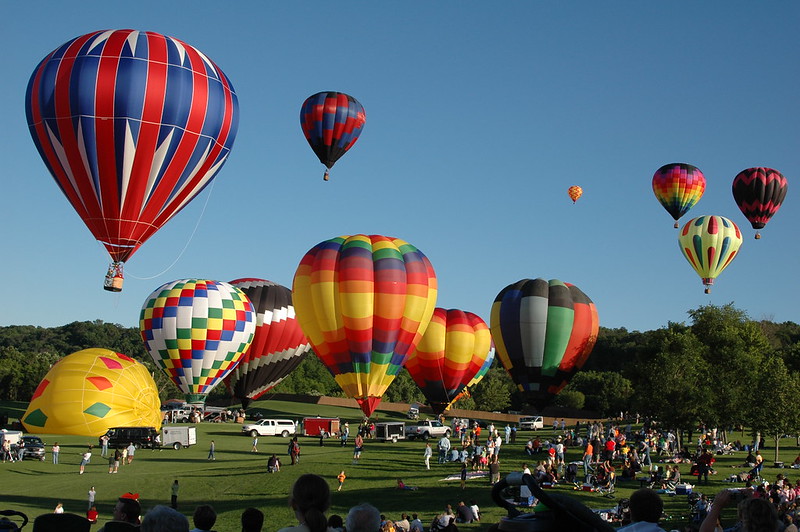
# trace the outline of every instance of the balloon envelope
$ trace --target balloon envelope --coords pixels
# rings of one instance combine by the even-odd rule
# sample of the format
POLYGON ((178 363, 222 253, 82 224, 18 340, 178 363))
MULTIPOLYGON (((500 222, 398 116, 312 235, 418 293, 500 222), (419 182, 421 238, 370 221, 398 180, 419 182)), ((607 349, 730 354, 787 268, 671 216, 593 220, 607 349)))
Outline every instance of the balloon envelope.
POLYGON ((33 433, 99 436, 105 433, 109 428, 123 426, 150 426, 160 429, 162 417, 157 387, 146 367, 128 356, 105 349, 93 348, 76 352, 63 358, 53 366, 38 386, 22 419, 26 431, 33 433))
POLYGON ((652 187, 655 195, 658 200, 676 222, 674 227, 678 227, 677 220, 682 216, 698 202, 704 193, 706 185, 706 180, 702 172, 695 166, 684 163, 673 163, 663 166, 656 171, 652 180, 652 187))
POLYGON ((714 280, 730 263, 736 256, 742 243, 742 235, 738 227, 729 219, 719 216, 710 216, 706 215, 695 218, 687 222, 680 231, 678 238, 679 246, 684 256, 701 278, 706 288, 705 292, 709 293, 714 280))
MULTIPOLYGON (((366 119, 366 115, 363 107, 354 97, 338 92, 328 91, 317 93, 306 99, 301 108, 300 121, 303 133, 312 149, 322 163, 329 169, 355 144, 363 129, 366 119)), ((325 176, 326 181, 329 175, 327 170, 325 176)))
POLYGON ((127 30, 96 31, 68 41, 43 59, 31 76, 26 92, 26 116, 35 145, 57 184, 97 240, 104 245, 114 262, 124 262, 153 234, 188 203, 212 180, 229 156, 238 128, 238 101, 229 79, 206 55, 182 41, 156 33, 127 30))
POLYGON ((300 364, 311 348, 296 318, 291 292, 287 287, 262 279, 247 278, 230 281, 231 285, 243 291, 253 304, 256 315, 256 326, 253 341, 239 363, 227 377, 226 383, 234 396, 242 402, 242 406, 246 408, 251 400, 257 399, 280 382, 300 364))
POLYGON ((316 354, 331 372, 347 396, 355 398, 366 415, 371 416, 382 396, 422 337, 433 313, 437 292, 437 281, 432 265, 426 256, 412 245, 400 239, 377 235, 339 236, 316 245, 302 259, 295 274, 293 285, 293 296, 297 317, 316 354))
POLYGON ((599 329, 599 320, 595 304, 577 287, 557 280, 524 279, 504 288, 495 299, 491 313, 491 330, 498 357, 519 389, 540 406, 558 392, 566 381, 582 367, 594 347, 599 329))
MULTIPOLYGON (((732 186, 732 193, 737 204, 754 229, 762 229, 777 212, 785 198, 788 188, 788 181, 779 171, 770 168, 756 167, 744 170, 735 177, 732 186)), ((760 238, 758 231, 755 238, 760 238)))
POLYGON ((574 203, 582 196, 583 192, 582 188, 579 186, 571 186, 568 190, 568 194, 574 203))
POLYGON ((435 414, 443 413, 481 370, 492 349, 491 333, 484 320, 472 313, 454 309, 436 308, 429 324, 415 351, 410 355, 406 363, 406 369, 427 399, 435 414))
POLYGON ((255 330, 255 312, 252 304, 243 292, 227 283, 209 280, 183 279, 166 283, 154 291, 146 300, 140 314, 140 331, 145 347, 155 361, 186 396, 188 402, 203 402, 207 394, 236 366, 251 343, 255 330))

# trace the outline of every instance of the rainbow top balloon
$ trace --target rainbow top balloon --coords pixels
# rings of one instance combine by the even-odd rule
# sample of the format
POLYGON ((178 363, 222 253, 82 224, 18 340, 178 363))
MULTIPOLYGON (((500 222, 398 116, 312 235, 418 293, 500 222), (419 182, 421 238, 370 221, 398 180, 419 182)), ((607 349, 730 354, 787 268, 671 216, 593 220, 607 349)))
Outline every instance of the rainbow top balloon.
POLYGON ((109 428, 121 426, 151 426, 159 429, 161 425, 160 401, 156 385, 146 367, 126 355, 105 349, 91 348, 68 355, 52 366, 35 391, 22 420, 27 432, 35 433, 79 435, 96 437, 105 433, 109 428))
POLYGON ((424 394, 436 415, 445 411, 479 372, 492 350, 491 334, 484 320, 472 313, 455 309, 436 308, 425 332, 415 351, 409 357, 405 366, 411 376, 424 394))
MULTIPOLYGON (((762 229, 780 208, 788 191, 788 181, 781 173, 774 169, 761 167, 755 167, 741 171, 734 179, 732 185, 732 193, 737 204, 754 229, 762 229)), ((754 238, 759 239, 761 234, 757 231, 754 238)))
POLYGON ((582 367, 595 345, 599 328, 599 319, 594 303, 577 287, 557 280, 523 279, 504 288, 497 296, 492 306, 490 322, 497 355, 519 390, 541 406, 560 390, 569 378, 582 367))
POLYGON ((312 149, 326 169, 323 180, 329 180, 329 171, 338 159, 344 155, 357 141, 362 131, 366 121, 366 115, 363 106, 353 97, 343 93, 331 91, 317 93, 306 99, 301 108, 300 121, 303 133, 312 149))
POLYGON ((702 172, 695 166, 684 163, 672 163, 661 167, 655 173, 652 180, 652 185, 655 196, 675 221, 674 227, 678 229, 678 219, 691 209, 701 198, 706 188, 706 180, 702 172))
POLYGON ((243 292, 227 283, 209 280, 183 279, 164 284, 147 297, 140 314, 140 332, 146 348, 154 360, 186 395, 187 402, 203 402, 207 394, 236 366, 251 343, 254 335, 256 323, 254 306, 243 292))
POLYGON ((247 408, 250 401, 258 398, 280 382, 301 363, 311 348, 296 318, 291 291, 286 287, 264 279, 247 278, 230 281, 231 285, 243 291, 253 304, 256 314, 256 327, 253 341, 241 360, 225 381, 233 396, 241 400, 243 408, 247 408))
POLYGON ((298 319, 316 354, 331 372, 345 393, 356 399, 366 416, 370 416, 377 406, 383 394, 418 344, 433 314, 437 292, 437 280, 431 263, 421 251, 401 239, 377 235, 356 235, 337 237, 320 243, 312 248, 302 259, 295 274, 293 284, 293 299, 298 319))
POLYGON ((695 218, 687 222, 680 231, 678 238, 679 247, 684 256, 701 278, 705 287, 705 293, 710 293, 714 280, 731 262, 736 257, 743 240, 741 232, 733 222, 726 218, 719 216, 710 216, 706 215, 695 218))
POLYGON ((233 146, 238 125, 238 101, 229 78, 204 54, 186 43, 158 33, 129 30, 95 31, 72 39, 46 56, 33 72, 26 91, 26 115, 31 135, 41 156, 57 184, 96 239, 105 246, 113 261, 105 288, 118 292, 122 285, 122 265, 152 235, 204 189, 223 166, 233 146))

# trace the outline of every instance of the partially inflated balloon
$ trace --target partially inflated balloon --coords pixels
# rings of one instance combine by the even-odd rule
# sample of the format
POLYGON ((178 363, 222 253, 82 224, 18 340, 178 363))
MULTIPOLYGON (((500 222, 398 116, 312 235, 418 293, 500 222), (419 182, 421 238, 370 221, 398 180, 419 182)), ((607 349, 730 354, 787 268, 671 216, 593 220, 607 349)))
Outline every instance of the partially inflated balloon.
POLYGON ((594 303, 577 287, 557 280, 525 279, 506 287, 499 293, 493 304, 491 314, 491 330, 498 357, 519 389, 541 407, 562 388, 564 382, 580 369, 593 349, 599 329, 598 315, 594 303))
POLYGON ((329 180, 329 171, 338 159, 342 156, 355 144, 363 129, 366 120, 366 116, 363 106, 353 97, 343 93, 329 91, 315 94, 306 99, 302 106, 300 114, 300 121, 303 132, 310 146, 319 159, 327 168, 324 175, 325 180, 329 180))
POLYGON ((254 335, 256 320, 253 305, 243 292, 227 283, 209 280, 183 279, 164 284, 153 292, 146 300, 140 315, 140 330, 145 347, 152 357, 186 396, 188 402, 203 402, 206 396, 238 363, 250 345, 254 335))
POLYGON ((491 350, 491 334, 485 322, 475 314, 455 309, 436 308, 429 324, 419 344, 406 363, 406 369, 427 399, 434 412, 438 414, 446 410, 481 369, 491 350))
POLYGON ((296 318, 290 290, 284 286, 262 279, 247 278, 234 280, 229 283, 242 290, 254 305, 256 316, 256 328, 252 343, 237 366, 228 376, 225 381, 234 396, 242 402, 242 406, 246 408, 251 400, 257 399, 280 382, 300 364, 311 348, 296 318))
POLYGON ((472 389, 475 385, 479 383, 488 372, 495 358, 496 351, 493 341, 490 349, 478 372, 470 381, 467 385, 467 389, 472 389))
POLYGON ((583 191, 581 187, 576 185, 577 186, 573 186, 569 187, 568 192, 569 196, 572 200, 574 204, 582 195, 583 191))
POLYGON ((122 426, 151 426, 160 429, 161 422, 160 402, 156 385, 145 367, 128 356, 105 349, 94 348, 83 350, 64 357, 52 367, 38 386, 22 419, 26 431, 34 433, 100 436, 110 428, 122 426))
POLYGON ((684 256, 701 278, 703 283, 706 287, 705 293, 710 293, 714 280, 730 263, 736 256, 742 243, 742 235, 738 227, 729 219, 719 216, 701 216, 691 220, 684 225, 679 234, 678 240, 680 248, 684 256))
MULTIPOLYGON (((754 229, 762 229, 777 212, 785 198, 788 188, 787 179, 779 172, 770 168, 756 167, 744 170, 735 177, 732 186, 733 195, 737 204, 754 229)), ((757 230, 755 238, 760 239, 760 234, 757 230)))
POLYGON ((356 399, 365 414, 371 416, 382 396, 422 337, 433 313, 437 292, 436 276, 428 258, 414 246, 400 239, 376 235, 340 236, 323 242, 311 249, 302 259, 294 277, 293 296, 297 317, 316 354, 332 373, 340 386, 347 395, 356 399))
POLYGON ((122 265, 140 246, 193 199, 213 179, 228 158, 238 127, 238 102, 230 80, 207 56, 184 42, 157 33, 128 30, 96 31, 70 40, 45 57, 31 75, 26 94, 26 114, 31 136, 53 178, 95 238, 105 247, 113 260, 104 288, 113 291, 122 290, 122 265))
POLYGON ((691 209, 701 198, 705 190, 706 180, 702 172, 695 166, 683 163, 672 163, 661 167, 655 173, 652 180, 652 186, 655 196, 675 221, 674 227, 678 228, 678 219, 691 209))

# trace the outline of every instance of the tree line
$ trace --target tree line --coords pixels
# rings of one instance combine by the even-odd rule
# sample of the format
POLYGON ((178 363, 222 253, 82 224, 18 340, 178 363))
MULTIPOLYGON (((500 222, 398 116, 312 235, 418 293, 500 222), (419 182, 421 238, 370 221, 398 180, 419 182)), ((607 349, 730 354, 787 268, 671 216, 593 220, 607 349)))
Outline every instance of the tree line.
MULTIPOLYGON (((584 367, 554 400, 554 405, 592 410, 605 417, 616 416, 621 412, 636 413, 676 429, 691 430, 699 424, 728 428, 746 426, 769 435, 800 432, 800 410, 794 407, 793 395, 800 390, 800 325, 792 322, 755 321, 731 304, 721 306, 707 305, 688 311, 688 323, 670 323, 659 329, 643 332, 601 327, 593 353, 584 367)), ((145 351, 137 329, 95 321, 72 323, 58 327, 14 326, 0 327, 0 400, 29 401, 36 387, 54 362, 66 355, 85 348, 101 347, 124 353, 145 364, 155 379, 163 400, 182 395, 145 351)), ((497 360, 482 381, 456 403, 457 407, 490 411, 515 410, 533 412, 539 405, 527 404, 497 360)), ((286 379, 273 389, 276 393, 341 396, 342 392, 329 372, 315 356, 308 356, 286 379)), ((424 402, 424 398, 407 372, 403 369, 384 395, 385 400, 397 402, 424 402)), ((219 384, 208 399, 213 402, 231 401, 224 384, 219 384)))

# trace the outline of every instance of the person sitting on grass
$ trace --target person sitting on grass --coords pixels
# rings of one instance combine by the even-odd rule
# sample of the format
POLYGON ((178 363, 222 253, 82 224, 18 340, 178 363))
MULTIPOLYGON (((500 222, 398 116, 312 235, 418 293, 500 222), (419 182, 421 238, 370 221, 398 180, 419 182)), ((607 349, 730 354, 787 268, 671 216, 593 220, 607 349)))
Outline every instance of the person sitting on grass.
POLYGON ((397 489, 404 490, 417 490, 418 488, 414 486, 407 486, 400 477, 397 480, 397 489))

